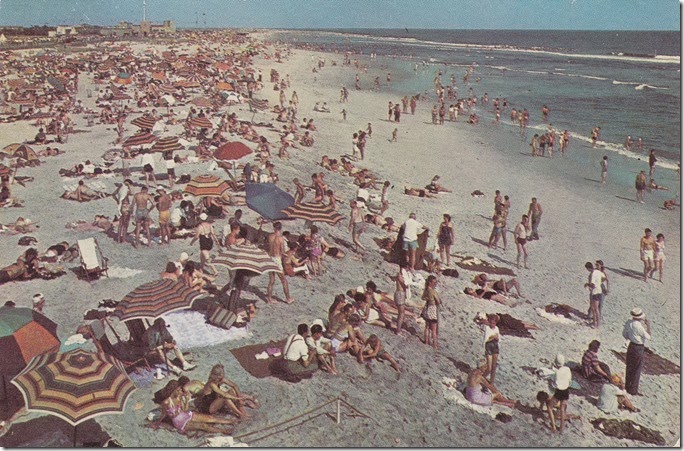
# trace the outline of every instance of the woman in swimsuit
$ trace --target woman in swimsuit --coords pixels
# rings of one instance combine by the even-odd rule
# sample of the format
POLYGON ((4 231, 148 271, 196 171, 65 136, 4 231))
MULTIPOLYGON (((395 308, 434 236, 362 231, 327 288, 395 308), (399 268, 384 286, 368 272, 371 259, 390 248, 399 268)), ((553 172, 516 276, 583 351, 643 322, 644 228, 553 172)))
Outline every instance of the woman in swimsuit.
POLYGON ((655 243, 654 266, 651 272, 650 277, 652 277, 657 268, 659 272, 659 281, 662 282, 663 269, 664 265, 665 257, 665 239, 663 234, 659 233, 656 237, 657 239, 655 243))
POLYGON ((450 248, 454 241, 454 236, 453 225, 451 221, 451 216, 448 214, 443 214, 443 222, 440 224, 437 239, 439 247, 440 257, 441 264, 444 264, 446 253, 446 265, 450 266, 450 248))
POLYGON ((204 269, 206 265, 213 271, 213 275, 217 275, 218 272, 214 265, 210 262, 210 256, 209 252, 212 250, 214 242, 221 243, 216 236, 212 225, 207 222, 208 217, 206 213, 202 213, 200 216, 200 223, 196 229, 196 233, 190 244, 193 245, 198 239, 200 243, 200 269, 204 269))
POLYGON ((365 253, 366 249, 359 241, 359 237, 365 230, 365 224, 364 220, 363 215, 359 209, 356 201, 352 200, 350 204, 351 209, 350 220, 348 228, 352 233, 352 237, 353 241, 356 247, 356 252, 359 252, 361 250, 365 253))
POLYGON ((324 252, 330 247, 326 241, 319 235, 318 228, 314 225, 312 225, 309 241, 309 253, 313 275, 316 276, 322 272, 321 262, 321 258, 324 252))
POLYGON ((258 405, 255 398, 242 394, 235 383, 225 378, 225 370, 222 364, 213 365, 207 382, 198 394, 198 398, 195 403, 199 412, 207 414, 215 414, 221 410, 226 408, 232 412, 239 418, 249 417, 244 408, 245 405, 255 409, 258 405), (222 390, 221 385, 226 385, 231 388, 227 390, 222 390))
POLYGON ((184 394, 183 387, 175 380, 171 380, 163 390, 162 415, 159 422, 168 417, 177 431, 184 434, 188 431, 203 431, 212 433, 229 434, 233 433, 233 429, 234 420, 225 419, 205 414, 190 411, 188 407, 188 399, 184 394), (229 425, 232 427, 224 428, 216 425, 229 425))
POLYGON ((421 314, 425 322, 424 338, 423 342, 428 345, 432 344, 433 348, 437 351, 438 347, 438 326, 439 308, 441 305, 441 301, 436 291, 437 280, 435 275, 429 275, 425 283, 425 289, 423 293, 422 298, 426 303, 421 314))
POLYGON ((483 289, 478 289, 474 290, 471 288, 465 288, 464 293, 470 296, 483 299, 490 300, 512 307, 518 304, 516 303, 506 297, 499 294, 494 291, 490 291, 483 289))

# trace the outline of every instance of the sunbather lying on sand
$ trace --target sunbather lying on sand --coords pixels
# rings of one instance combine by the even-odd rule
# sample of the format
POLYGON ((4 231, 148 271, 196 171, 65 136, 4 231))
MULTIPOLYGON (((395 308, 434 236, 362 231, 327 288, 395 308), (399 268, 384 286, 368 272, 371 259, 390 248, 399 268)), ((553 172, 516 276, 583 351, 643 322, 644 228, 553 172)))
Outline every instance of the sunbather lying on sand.
POLYGON ((464 289, 464 293, 470 296, 483 299, 490 300, 500 303, 507 306, 513 307, 519 304, 502 295, 501 295, 494 291, 488 291, 484 289, 478 289, 474 290, 468 287, 464 289))
POLYGON ((368 214, 364 216, 365 222, 373 224, 379 226, 384 230, 392 232, 399 232, 400 227, 395 224, 393 218, 389 217, 386 218, 378 214, 368 214))
POLYGON ((486 273, 481 273, 472 280, 473 283, 485 289, 492 290, 508 295, 512 288, 516 290, 518 297, 525 298, 521 293, 520 284, 516 278, 512 278, 505 282, 503 278, 496 281, 490 280, 486 273))
POLYGON ((440 180, 440 175, 435 175, 431 181, 425 188, 426 189, 432 193, 447 192, 452 192, 452 191, 445 188, 440 184, 438 182, 439 178, 440 180))
POLYGON ((437 197, 437 196, 428 192, 424 189, 420 189, 410 188, 405 187, 404 194, 412 196, 421 197, 433 198, 437 197))
POLYGON ((73 191, 65 191, 61 197, 68 200, 75 200, 79 202, 84 202, 107 197, 108 195, 107 193, 101 192, 96 191, 86 186, 83 180, 80 180, 77 188, 73 191))

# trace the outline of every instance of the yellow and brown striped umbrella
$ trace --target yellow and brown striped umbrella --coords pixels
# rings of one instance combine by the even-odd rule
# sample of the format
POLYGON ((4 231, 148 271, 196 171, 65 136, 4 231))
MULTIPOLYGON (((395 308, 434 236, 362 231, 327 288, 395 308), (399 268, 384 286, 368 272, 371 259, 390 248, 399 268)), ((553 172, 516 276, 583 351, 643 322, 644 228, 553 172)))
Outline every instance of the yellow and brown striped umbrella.
POLYGON ((185 284, 167 279, 161 279, 140 286, 125 296, 112 313, 122 321, 146 318, 155 319, 173 311, 189 308, 200 294, 198 291, 192 289, 185 284))
POLYGON ((151 147, 151 151, 156 152, 164 152, 171 151, 180 150, 184 148, 179 142, 179 138, 174 136, 159 138, 151 147))
POLYGON ((344 219, 342 215, 329 206, 322 203, 315 203, 297 203, 281 211, 291 219, 304 219, 313 222, 324 222, 330 224, 336 224, 344 219))
POLYGON ((103 353, 94 353, 79 349, 64 353, 43 354, 33 358, 26 368, 11 381, 21 391, 27 410, 47 413, 61 418, 75 426, 84 421, 100 415, 124 412, 126 402, 131 394, 135 390, 135 386, 127 374, 124 365, 114 357, 103 353))
POLYGON ((221 196, 226 191, 230 189, 230 188, 226 181, 216 176, 208 175, 201 175, 193 178, 184 188, 184 192, 196 196, 221 196))
POLYGON ((25 144, 21 143, 13 143, 3 148, 0 152, 5 154, 11 158, 20 158, 29 161, 38 160, 38 157, 34 150, 29 146, 25 144))

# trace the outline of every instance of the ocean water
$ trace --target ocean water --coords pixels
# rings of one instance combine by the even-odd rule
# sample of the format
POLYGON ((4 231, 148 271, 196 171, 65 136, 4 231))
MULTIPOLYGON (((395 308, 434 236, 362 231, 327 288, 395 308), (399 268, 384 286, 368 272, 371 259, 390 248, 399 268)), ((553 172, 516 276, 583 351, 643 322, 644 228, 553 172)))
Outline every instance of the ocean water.
MULTIPOLYGON (((643 159, 651 148, 656 149, 660 166, 674 169, 681 159, 680 32, 596 31, 414 30, 394 30, 287 30, 276 33, 275 39, 297 46, 306 46, 334 52, 375 53, 379 58, 371 63, 392 73, 392 90, 403 95, 412 92, 433 92, 433 80, 438 70, 442 70, 442 84, 446 86, 454 74, 459 97, 467 97, 470 91, 479 98, 486 92, 491 100, 507 98, 509 109, 500 116, 505 125, 511 107, 529 109, 531 129, 545 130, 548 125, 542 122, 541 107, 546 104, 550 108, 549 121, 556 130, 569 130, 572 146, 589 147, 591 129, 601 127, 600 149, 634 160, 643 159), (642 151, 627 151, 623 144, 629 134, 635 142, 640 136, 644 143, 642 151), (461 80, 471 64, 475 69, 467 85, 461 80)), ((477 112, 487 118, 492 117, 492 109, 479 106, 477 112)), ((361 57, 361 63, 369 61, 361 57)))

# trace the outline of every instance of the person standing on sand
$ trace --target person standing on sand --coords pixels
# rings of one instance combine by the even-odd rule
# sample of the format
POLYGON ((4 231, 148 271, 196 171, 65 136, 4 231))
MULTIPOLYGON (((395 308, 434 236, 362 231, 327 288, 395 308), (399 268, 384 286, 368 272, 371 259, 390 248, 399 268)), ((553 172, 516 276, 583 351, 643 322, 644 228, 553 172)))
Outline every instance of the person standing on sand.
POLYGON ((656 237, 657 239, 655 243, 654 266, 650 274, 651 278, 657 269, 659 272, 659 281, 662 282, 663 269, 664 265, 665 257, 665 239, 663 234, 659 233, 656 237))
POLYGON ((391 185, 389 181, 385 181, 381 192, 381 208, 379 214, 380 216, 384 216, 384 213, 388 210, 389 206, 388 197, 388 190, 390 186, 391 185))
POLYGON ((439 249, 441 263, 445 264, 445 253, 446 255, 446 266, 450 266, 450 247, 455 243, 453 224, 451 221, 451 216, 448 214, 443 214, 443 222, 440 224, 437 238, 439 249))
POLYGON ((409 217, 403 225, 404 230, 402 247, 405 252, 411 271, 415 271, 415 259, 416 251, 419 245, 418 242, 418 233, 428 229, 416 220, 416 213, 410 213, 409 217))
POLYGON ((627 393, 634 395, 642 395, 638 391, 641 373, 644 361, 644 349, 645 341, 651 338, 651 328, 649 322, 641 308, 634 308, 630 313, 632 318, 625 323, 623 330, 623 337, 630 341, 626 355, 626 376, 625 385, 627 393))
POLYGON ((171 232, 169 222, 170 224, 171 209, 173 201, 163 188, 156 188, 159 195, 156 206, 159 212, 159 221, 161 240, 161 244, 164 244, 166 238, 167 245, 170 243, 171 232))
POLYGON ((562 354, 558 354, 554 363, 557 369, 555 371, 555 383, 556 389, 552 397, 547 400, 547 408, 549 415, 551 426, 553 433, 557 430, 554 413, 556 407, 560 402, 560 431, 563 432, 566 416, 566 412, 569 395, 569 389, 572 379, 572 374, 570 368, 565 365, 565 359, 562 354))
POLYGON ((212 270, 214 276, 218 274, 216 267, 212 264, 209 252, 213 249, 214 242, 221 243, 216 236, 212 224, 207 222, 208 216, 205 212, 199 215, 200 223, 197 227, 195 235, 189 244, 192 245, 198 240, 200 245, 200 270, 205 271, 207 266, 212 270))
POLYGON ((607 180, 608 164, 608 157, 604 155, 603 159, 600 164, 601 164, 601 184, 605 184, 607 180))
POLYGON ((154 159, 153 155, 149 149, 143 149, 141 160, 141 164, 143 167, 143 171, 144 173, 146 186, 150 187, 149 186, 149 180, 151 176, 151 178, 155 186, 158 184, 156 179, 155 172, 154 159))
POLYGON ((532 149, 532 156, 537 156, 539 153, 539 143, 538 145, 539 136, 538 134, 534 134, 531 142, 530 145, 532 149))
POLYGON ((516 227, 514 231, 514 237, 516 242, 517 250, 517 262, 516 266, 519 270, 520 266, 519 267, 521 252, 524 256, 524 265, 525 269, 528 269, 527 263, 528 257, 528 253, 526 247, 527 241, 528 215, 523 215, 520 223, 516 227))
MULTIPOLYGON (((274 231, 268 235, 268 253, 279 267, 280 271, 277 274, 282 284, 287 304, 291 304, 294 300, 290 296, 288 283, 283 270, 282 259, 283 255, 285 252, 285 240, 282 234, 282 224, 280 221, 276 221, 273 225, 274 231)), ((272 296, 276 273, 274 272, 269 272, 269 282, 267 288, 267 303, 274 303, 272 296)))
POLYGON ((644 264, 644 281, 648 283, 648 277, 650 272, 655 269, 654 260, 655 254, 656 242, 652 234, 651 229, 647 228, 645 230, 645 235, 641 238, 640 243, 640 253, 641 259, 644 264))
POLYGON ((499 316, 495 314, 491 314, 484 317, 479 316, 475 318, 475 322, 480 328, 483 331, 485 356, 487 364, 486 369, 482 376, 486 377, 489 375, 491 384, 494 384, 498 360, 499 354, 499 345, 500 333, 497 325, 499 321, 499 316))
POLYGON ((412 280, 410 273, 408 271, 408 264, 402 261, 399 265, 399 269, 398 274, 394 277, 395 285, 394 301, 397 307, 398 314, 397 319, 397 326, 395 332, 396 335, 400 336, 405 316, 405 306, 408 296, 409 284, 409 280, 412 280))
POLYGON ((425 283, 425 287, 422 298, 425 302, 425 304, 421 313, 421 317, 425 320, 425 326, 423 342, 428 345, 432 345, 436 351, 438 348, 438 331, 439 309, 441 305, 441 301, 436 291, 437 281, 436 276, 432 275, 429 275, 425 283))
POLYGON ((529 206, 528 215, 531 220, 531 226, 532 232, 529 239, 539 240, 538 228, 541 218, 543 212, 542 207, 535 197, 533 197, 529 206))
POLYGON ((586 262, 585 267, 589 272, 589 278, 587 283, 583 286, 590 289, 590 308, 592 320, 592 328, 598 328, 600 325, 600 320, 601 316, 599 306, 602 292, 602 282, 601 271, 596 270, 591 262, 586 262))
POLYGON ((644 192, 646 188, 646 173, 642 170, 636 177, 635 183, 636 193, 636 201, 639 203, 644 203, 644 192))
POLYGON ((654 151, 656 150, 652 149, 649 152, 649 178, 653 179, 655 170, 655 165, 657 161, 657 159, 655 155, 654 151))
POLYGON ((356 201, 352 200, 350 203, 351 210, 350 217, 350 221, 348 226, 348 230, 352 232, 352 240, 356 247, 357 254, 361 249, 365 253, 366 249, 359 241, 360 236, 365 230, 365 223, 363 219, 363 215, 359 209, 356 201))
POLYGON ((134 234, 134 239, 133 246, 137 248, 139 239, 140 228, 143 226, 146 233, 148 242, 146 246, 151 246, 151 242, 150 223, 151 219, 149 215, 154 206, 154 200, 148 192, 148 186, 143 186, 140 191, 134 195, 133 200, 135 207, 135 220, 136 224, 134 234))

